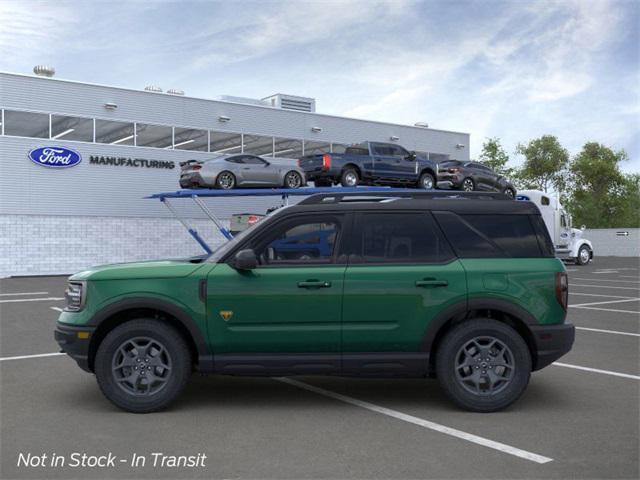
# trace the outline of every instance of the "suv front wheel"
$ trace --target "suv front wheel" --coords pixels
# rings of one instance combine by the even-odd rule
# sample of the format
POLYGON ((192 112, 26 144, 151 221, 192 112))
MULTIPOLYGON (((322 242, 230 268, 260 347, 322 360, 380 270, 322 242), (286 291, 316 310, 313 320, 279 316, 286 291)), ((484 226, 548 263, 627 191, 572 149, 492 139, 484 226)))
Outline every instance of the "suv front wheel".
POLYGON ((171 403, 185 387, 192 371, 191 358, 188 346, 179 332, 165 323, 151 319, 136 319, 120 325, 107 334, 98 347, 95 360, 95 372, 99 386, 104 394, 113 404, 126 411, 137 413, 147 413, 163 409, 171 403))
POLYGON ((518 332, 506 324, 490 319, 474 319, 465 321, 448 332, 438 348, 436 360, 436 373, 439 381, 446 394, 459 406, 465 409, 477 412, 489 412, 501 410, 513 403, 522 395, 529 381, 532 364, 530 352, 525 342, 518 332))

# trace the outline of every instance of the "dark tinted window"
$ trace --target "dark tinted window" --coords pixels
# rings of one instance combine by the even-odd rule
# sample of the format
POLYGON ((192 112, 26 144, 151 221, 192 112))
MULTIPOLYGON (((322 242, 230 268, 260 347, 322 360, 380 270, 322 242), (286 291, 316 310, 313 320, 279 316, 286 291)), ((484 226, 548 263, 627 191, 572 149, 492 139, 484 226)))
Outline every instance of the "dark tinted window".
POLYGON ((463 218, 476 229, 490 239, 509 256, 514 257, 539 257, 541 253, 538 243, 537 237, 528 215, 464 215, 463 218))
POLYGON ((369 152, 367 148, 359 147, 350 147, 346 148, 345 153, 349 155, 361 155, 368 156, 369 152))
POLYGON ((538 239, 539 246, 542 252, 543 256, 550 257, 555 257, 555 250, 553 244, 546 226, 543 220, 541 215, 532 215, 529 217, 532 224, 537 235, 538 239))
POLYGON ((282 225, 261 242, 256 251, 261 264, 267 265, 290 264, 331 264, 339 228, 338 220, 334 218, 313 218, 301 218, 282 225))
POLYGON ((439 263, 453 258, 453 254, 448 244, 441 234, 430 215, 423 213, 391 213, 389 214, 363 214, 360 218, 361 225, 359 243, 356 247, 356 253, 364 263, 439 263))
POLYGON ((260 165, 264 165, 266 164, 265 160, 255 156, 244 156, 243 158, 243 162, 241 163, 247 164, 260 165))
POLYGON ((244 163, 243 158, 245 157, 239 156, 233 156, 235 157, 230 157, 225 160, 228 162, 233 163, 237 163, 241 164, 244 163))
POLYGON ((462 258, 476 258, 499 257, 503 257, 506 255, 501 250, 482 234, 473 228, 456 214, 449 212, 434 212, 435 217, 453 246, 458 256, 462 258))

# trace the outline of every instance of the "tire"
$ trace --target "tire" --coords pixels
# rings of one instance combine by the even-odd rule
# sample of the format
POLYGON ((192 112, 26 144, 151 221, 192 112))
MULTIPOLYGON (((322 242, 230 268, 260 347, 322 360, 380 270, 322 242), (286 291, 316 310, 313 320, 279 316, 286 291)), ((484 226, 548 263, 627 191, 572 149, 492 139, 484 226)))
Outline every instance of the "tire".
POLYGON ((425 172, 420 177, 418 181, 418 188, 426 190, 430 190, 434 189, 436 184, 434 176, 432 174, 425 172))
POLYGON ((284 187, 286 188, 295 189, 300 188, 303 184, 303 180, 301 174, 296 171, 290 171, 285 174, 284 180, 284 187))
POLYGON ((586 265, 590 262, 591 257, 591 253, 589 248, 587 245, 583 245, 578 249, 578 254, 576 258, 576 264, 581 266, 586 265))
POLYGON ((173 402, 185 387, 192 371, 191 355, 185 340, 177 330, 157 320, 149 319, 135 319, 120 325, 107 334, 98 347, 95 359, 95 372, 99 387, 106 398, 119 408, 132 413, 148 413, 163 409, 173 402), (114 363, 119 363, 124 366, 113 368, 114 363), (148 381, 152 376, 155 381, 148 381), (146 347, 144 354, 141 350, 146 347))
POLYGON ((216 182, 216 188, 225 190, 232 189, 236 186, 236 178, 234 174, 228 171, 224 171, 217 175, 216 182))
POLYGON ((475 182, 470 177, 466 177, 462 182, 460 188, 463 191, 474 191, 475 189, 475 182))
POLYGON ((508 188, 504 189, 503 193, 512 199, 516 198, 515 197, 515 191, 511 188, 508 188))
POLYGON ((440 384, 446 394, 455 404, 464 409, 476 412, 491 412, 501 410, 512 404, 522 395, 528 384, 532 366, 531 356, 527 345, 521 336, 511 327, 498 321, 490 319, 471 319, 463 322, 447 333, 437 349, 436 364, 436 373, 440 384), (486 358, 476 346, 490 347, 493 340, 493 353, 488 353, 486 358), (495 379, 496 374, 500 375, 491 388, 486 382, 492 375, 495 379), (496 363, 511 364, 512 370, 502 367, 496 363), (474 348, 478 354, 471 356, 463 352, 472 353, 474 348), (463 359, 470 364, 470 368, 461 363, 463 359), (501 351, 500 359, 496 353, 501 351), (502 376, 510 378, 500 380, 502 376), (484 361, 487 357, 489 362, 484 361))
POLYGON ((356 170, 352 168, 347 168, 342 172, 340 182, 343 187, 356 187, 359 182, 359 178, 358 174, 356 170))

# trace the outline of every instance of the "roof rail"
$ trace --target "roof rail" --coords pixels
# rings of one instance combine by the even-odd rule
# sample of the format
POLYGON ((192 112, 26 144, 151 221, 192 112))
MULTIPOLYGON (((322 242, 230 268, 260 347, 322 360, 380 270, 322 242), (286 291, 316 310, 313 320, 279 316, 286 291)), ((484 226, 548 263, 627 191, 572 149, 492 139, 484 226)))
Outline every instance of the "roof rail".
POLYGON ((390 189, 383 192, 340 192, 337 188, 335 193, 320 193, 312 195, 299 202, 298 205, 324 204, 330 203, 353 202, 376 202, 389 201, 402 198, 423 199, 465 199, 488 200, 510 200, 512 199, 503 193, 481 192, 469 192, 438 190, 425 191, 421 190, 407 191, 407 189, 397 190, 390 189))

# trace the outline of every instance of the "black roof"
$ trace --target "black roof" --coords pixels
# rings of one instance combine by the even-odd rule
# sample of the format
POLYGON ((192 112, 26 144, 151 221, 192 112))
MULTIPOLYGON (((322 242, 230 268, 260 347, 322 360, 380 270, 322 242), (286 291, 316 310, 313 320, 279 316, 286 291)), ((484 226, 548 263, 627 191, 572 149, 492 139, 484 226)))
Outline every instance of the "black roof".
POLYGON ((425 192, 417 191, 413 193, 404 193, 346 194, 319 194, 310 196, 298 204, 286 209, 288 213, 319 211, 377 211, 414 210, 437 211, 449 211, 462 214, 540 214, 537 206, 531 202, 513 200, 502 194, 472 192, 468 193, 439 191, 433 192, 425 192))

